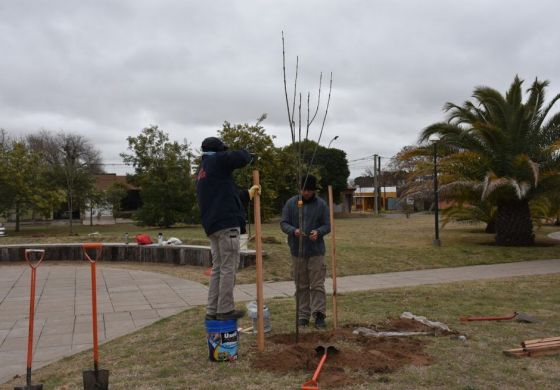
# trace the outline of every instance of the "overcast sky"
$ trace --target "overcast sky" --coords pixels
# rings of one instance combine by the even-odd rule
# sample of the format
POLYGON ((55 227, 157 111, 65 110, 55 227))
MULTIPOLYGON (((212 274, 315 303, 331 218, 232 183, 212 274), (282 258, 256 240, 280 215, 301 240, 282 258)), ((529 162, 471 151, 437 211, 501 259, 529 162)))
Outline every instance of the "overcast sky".
MULTIPOLYGON (((559 1, 471 0, 467 1, 395 0, 270 0, 222 1, 154 0, 39 1, 16 0, 0 2, 0 126, 15 137, 43 129, 76 133, 89 138, 101 151, 105 163, 121 163, 119 154, 127 149, 126 137, 137 135, 144 126, 157 125, 177 141, 188 140, 197 150, 203 138, 214 135, 226 120, 232 123, 253 123, 263 112, 269 115, 264 125, 279 147, 290 142, 282 75, 282 29, 286 38, 288 81, 292 89, 296 55, 300 61, 299 89, 316 99, 319 74, 334 73, 331 105, 321 143, 326 146, 336 134, 340 138, 331 145, 347 152, 349 161, 376 153, 390 158, 404 146, 415 143, 422 128, 445 117, 441 107, 448 101, 460 103, 469 98, 475 85, 487 85, 504 92, 517 74, 526 81, 526 88, 535 77, 550 80, 549 98, 560 91, 560 33, 557 20, 560 10, 559 1)), ((372 160, 351 162, 351 178, 359 175, 372 160)), ((310 137, 316 140, 321 126, 318 119, 310 137)), ((122 167, 108 167, 108 171, 122 172, 122 167)))

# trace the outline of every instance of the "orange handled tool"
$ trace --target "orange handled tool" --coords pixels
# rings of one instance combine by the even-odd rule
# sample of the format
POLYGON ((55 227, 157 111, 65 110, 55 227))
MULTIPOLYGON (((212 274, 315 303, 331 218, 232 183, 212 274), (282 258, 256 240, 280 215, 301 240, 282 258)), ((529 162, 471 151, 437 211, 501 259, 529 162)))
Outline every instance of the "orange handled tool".
POLYGON ((93 340, 94 370, 92 371, 83 371, 84 390, 95 389, 108 389, 108 380, 109 374, 108 370, 99 370, 99 363, 98 340, 97 317, 97 301, 96 278, 96 262, 101 258, 103 250, 103 243, 85 243, 81 245, 85 258, 90 262, 91 268, 92 305, 92 318, 93 340), (94 259, 89 255, 88 250, 94 250, 95 254, 94 259))
POLYGON ((32 390, 42 390, 43 385, 41 384, 32 385, 31 380, 32 360, 33 344, 33 340, 35 305, 36 275, 36 270, 45 257, 45 249, 25 249, 25 259, 31 269, 31 284, 30 299, 29 322, 27 358, 26 386, 19 386, 15 387, 15 390, 21 390, 25 389, 32 390), (33 254, 37 255, 38 259, 32 260, 33 254))
POLYGON ((321 356, 321 358, 312 378, 312 379, 304 383, 301 388, 303 390, 319 390, 318 378, 321 372, 323 366, 327 358, 327 354, 332 354, 338 352, 338 349, 333 346, 328 346, 326 349, 322 346, 318 346, 315 350, 317 354, 321 356))

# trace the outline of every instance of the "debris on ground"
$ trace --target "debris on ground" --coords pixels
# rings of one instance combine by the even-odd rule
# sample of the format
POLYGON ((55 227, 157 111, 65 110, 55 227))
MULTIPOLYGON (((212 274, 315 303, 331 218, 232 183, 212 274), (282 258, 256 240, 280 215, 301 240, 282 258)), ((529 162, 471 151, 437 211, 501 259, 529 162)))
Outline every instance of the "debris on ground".
POLYGON ((352 332, 355 334, 372 337, 405 337, 416 336, 429 335, 433 335, 433 332, 411 332, 407 331, 391 332, 384 331, 380 332, 375 331, 371 329, 362 327, 358 327, 352 332))
POLYGON ((451 329, 445 324, 441 322, 428 320, 426 317, 422 316, 417 316, 410 312, 403 312, 400 317, 401 318, 410 319, 419 322, 432 328, 447 332, 451 332, 451 329))
POLYGON ((521 348, 516 348, 503 351, 506 356, 517 357, 533 357, 560 354, 560 337, 551 337, 547 338, 528 340, 521 342, 521 348))

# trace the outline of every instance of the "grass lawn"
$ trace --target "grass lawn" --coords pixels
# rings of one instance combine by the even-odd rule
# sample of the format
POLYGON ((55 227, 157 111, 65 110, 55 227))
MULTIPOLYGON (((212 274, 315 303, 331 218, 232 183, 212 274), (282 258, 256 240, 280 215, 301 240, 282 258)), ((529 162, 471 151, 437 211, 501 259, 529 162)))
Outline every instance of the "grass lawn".
MULTIPOLYGON (((560 389, 560 356, 515 359, 504 356, 502 350, 517 347, 522 340, 544 337, 560 336, 560 275, 518 278, 481 282, 469 282, 340 295, 338 299, 340 325, 377 323, 406 311, 443 322, 468 337, 464 343, 454 336, 424 337, 427 341, 426 352, 435 359, 429 366, 407 366, 395 372, 382 374, 367 372, 344 371, 338 373, 353 378, 362 378, 366 382, 350 388, 393 389, 560 389), (505 315, 515 310, 529 313, 543 320, 537 324, 526 324, 514 322, 486 322, 461 324, 458 319, 460 315, 505 315)), ((203 308, 196 308, 158 322, 137 332, 104 344, 100 349, 101 366, 110 370, 111 389, 263 389, 299 388, 303 382, 310 378, 313 370, 304 369, 285 374, 278 374, 252 368, 251 361, 258 358, 253 335, 241 335, 239 359, 236 363, 212 363, 208 361, 203 324, 203 308)), ((81 370, 91 366, 91 352, 84 352, 37 370, 33 377, 35 383, 43 383, 47 389, 77 389, 81 387, 81 370)), ((270 308, 273 329, 272 334, 293 333, 293 299, 274 299, 267 302, 270 308)), ((24 377, 4 385, 1 389, 11 389, 14 385, 23 383, 24 377)), ((248 319, 244 319, 239 326, 249 325, 248 319)))
MULTIPOLYGON (((546 234, 560 229, 553 226, 545 226, 535 230, 538 246, 529 248, 497 247, 493 245, 493 235, 485 234, 482 225, 449 224, 441 232, 442 248, 433 248, 432 243, 434 226, 433 214, 416 214, 408 218, 387 218, 368 216, 360 218, 336 219, 337 259, 337 271, 340 276, 468 265, 500 263, 527 260, 560 258, 560 241, 547 238, 546 234)), ((109 225, 105 226, 78 226, 74 229, 78 235, 69 236, 67 226, 26 228, 17 234, 10 231, 9 236, 1 239, 0 244, 19 243, 63 242, 89 241, 87 234, 95 231, 100 233, 104 242, 122 242, 125 231, 132 237, 139 232, 149 233, 154 239, 159 231, 163 232, 164 237, 179 237, 184 243, 197 244, 210 244, 200 226, 165 229, 140 227, 132 225, 109 225)), ((290 280, 290 260, 285 235, 281 232, 278 222, 263 224, 263 236, 278 243, 263 243, 267 255, 264 266, 266 281, 290 280)), ((199 267, 188 267, 160 264, 142 265, 142 269, 168 273, 201 282, 207 281, 199 267)), ((250 267, 238 273, 237 283, 250 283, 255 281, 255 267, 250 267)), ((139 268, 134 264, 120 264, 115 266, 130 268, 139 268)), ((327 246, 331 245, 330 236, 326 236, 327 246)))

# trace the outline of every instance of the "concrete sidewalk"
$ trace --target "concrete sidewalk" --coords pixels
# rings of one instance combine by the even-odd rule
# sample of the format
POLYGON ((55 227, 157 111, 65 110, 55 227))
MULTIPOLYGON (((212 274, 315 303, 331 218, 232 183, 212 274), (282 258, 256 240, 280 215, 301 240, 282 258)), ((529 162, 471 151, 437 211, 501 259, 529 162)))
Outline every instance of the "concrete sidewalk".
MULTIPOLYGON (((98 336, 101 343, 132 332, 161 319, 206 302, 207 288, 201 284, 163 274, 131 270, 99 268, 97 274, 98 336)), ((91 288, 90 266, 50 266, 46 264, 38 268, 37 275, 33 368, 38 368, 61 358, 92 347, 91 288)), ((23 266, 0 266, 0 384, 16 375, 25 373, 27 347, 30 279, 29 267, 23 266)))
MULTIPOLYGON (((139 329, 160 319, 193 307, 206 304, 207 288, 202 284, 158 273, 102 267, 98 271, 98 325, 100 342, 104 342, 139 329)), ((63 357, 91 348, 91 300, 90 271, 88 265, 72 266, 52 266, 45 264, 40 267, 37 274, 36 313, 33 368, 38 368, 63 357)), ((337 278, 338 293, 372 290, 473 280, 495 279, 509 277, 560 273, 560 259, 489 265, 485 265, 341 277, 337 278)), ((18 374, 24 374, 25 368, 28 323, 30 271, 27 266, 0 266, 0 384, 18 374)), ((293 281, 264 283, 264 294, 266 299, 277 297, 292 297, 295 291, 293 281)), ((236 285, 235 298, 237 302, 256 299, 256 284, 236 285)), ((332 293, 332 280, 327 280, 327 291, 332 293)))

